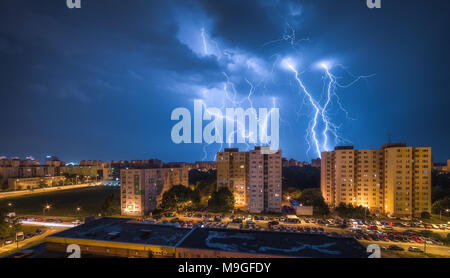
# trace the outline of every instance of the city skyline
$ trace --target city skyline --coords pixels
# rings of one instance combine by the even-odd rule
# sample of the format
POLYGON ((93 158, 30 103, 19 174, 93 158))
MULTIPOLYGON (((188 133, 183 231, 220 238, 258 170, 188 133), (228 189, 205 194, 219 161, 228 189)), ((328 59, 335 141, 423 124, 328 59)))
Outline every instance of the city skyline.
POLYGON ((448 19, 436 14, 436 10, 449 10, 449 4, 441 2, 433 6, 420 2, 410 5, 405 1, 384 4, 382 9, 371 10, 363 3, 317 1, 310 3, 303 1, 249 1, 245 2, 171 1, 163 3, 140 1, 131 4, 115 1, 105 7, 99 3, 85 3, 81 9, 73 10, 67 8, 64 2, 55 0, 37 5, 28 1, 1 2, 0 49, 2 81, 0 86, 4 100, 0 116, 5 135, 0 138, 0 155, 25 157, 31 155, 42 162, 47 155, 55 155, 67 162, 94 159, 107 161, 157 158, 167 161, 215 161, 215 154, 226 147, 238 147, 242 150, 251 149, 254 145, 237 144, 227 145, 174 144, 170 138, 170 131, 175 122, 170 119, 171 112, 179 106, 193 110, 193 99, 203 99, 210 107, 219 106, 215 95, 224 96, 224 86, 234 84, 238 102, 251 94, 251 100, 242 103, 241 107, 280 107, 280 147, 285 157, 306 161, 316 158, 321 151, 332 150, 335 146, 352 145, 359 149, 377 148, 390 141, 434 148, 434 162, 445 162, 450 155, 450 135, 446 128, 446 105, 449 101, 446 67, 450 56, 446 51, 448 42, 440 39, 448 19), (319 105, 316 147, 312 133, 305 141, 306 132, 310 132, 315 110, 311 103, 319 105), (335 86, 340 102, 334 96, 332 105, 326 108, 327 85, 335 86), (308 101, 306 92, 300 90, 296 77, 300 77, 313 99, 308 101), (335 142, 333 126, 339 127, 339 142, 335 142), (327 142, 323 133, 329 119, 330 123, 327 142), (329 82, 338 77, 340 84, 329 82), (239 4, 239 12, 232 11, 239 4), (432 17, 433 21, 419 20, 432 17))

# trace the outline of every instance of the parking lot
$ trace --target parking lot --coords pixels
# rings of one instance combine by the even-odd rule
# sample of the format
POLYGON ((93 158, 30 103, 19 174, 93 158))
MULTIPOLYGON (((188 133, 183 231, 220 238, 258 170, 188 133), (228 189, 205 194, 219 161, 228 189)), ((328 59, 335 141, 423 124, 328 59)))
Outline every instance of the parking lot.
MULTIPOLYGON (((8 238, 0 241, 0 256, 7 254, 17 249, 17 250, 30 245, 35 244, 43 240, 47 236, 59 231, 73 227, 82 223, 79 220, 66 218, 62 219, 53 217, 37 217, 29 216, 31 217, 19 216, 16 220, 24 226, 24 235, 17 239, 15 238, 8 238)), ((7 222, 12 220, 10 219, 6 219, 7 222)))

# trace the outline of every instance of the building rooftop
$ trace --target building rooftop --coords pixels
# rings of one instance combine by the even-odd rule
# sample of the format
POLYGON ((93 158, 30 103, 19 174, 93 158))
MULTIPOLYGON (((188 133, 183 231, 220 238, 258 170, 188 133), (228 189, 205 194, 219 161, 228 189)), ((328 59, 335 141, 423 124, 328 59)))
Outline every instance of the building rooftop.
POLYGON ((94 240, 142 244, 166 246, 174 246, 192 229, 180 228, 170 225, 147 224, 137 223, 134 219, 126 218, 120 218, 104 217, 52 235, 50 237, 68 238, 94 240))
POLYGON ((334 258, 338 257, 353 258, 367 257, 364 247, 352 238, 339 238, 316 234, 278 232, 256 231, 243 230, 198 228, 187 236, 177 247, 186 248, 205 249, 221 251, 237 252, 296 257, 327 258, 334 258))
POLYGON ((167 246, 178 248, 184 248, 234 252, 252 254, 291 257, 330 258, 356 258, 367 257, 365 249, 359 242, 352 238, 332 237, 326 235, 316 234, 281 232, 256 231, 227 229, 203 228, 180 228, 170 225, 139 223, 132 219, 104 217, 52 235, 48 238, 84 239, 89 240, 167 246))

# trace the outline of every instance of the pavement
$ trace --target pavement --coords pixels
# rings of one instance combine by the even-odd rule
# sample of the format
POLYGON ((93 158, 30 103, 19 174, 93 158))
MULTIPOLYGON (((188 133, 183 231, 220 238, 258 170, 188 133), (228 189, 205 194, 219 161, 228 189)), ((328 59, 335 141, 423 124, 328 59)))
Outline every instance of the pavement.
POLYGON ((12 252, 14 252, 22 249, 26 249, 27 246, 31 246, 39 243, 43 241, 45 237, 49 236, 50 235, 61 231, 65 229, 58 228, 56 229, 47 229, 41 234, 25 240, 19 242, 19 247, 17 247, 17 242, 15 242, 11 244, 0 247, 0 257, 2 257, 12 252))
MULTIPOLYGON (((393 242, 370 241, 364 240, 360 240, 360 242, 366 246, 370 245, 371 244, 376 244, 383 247, 388 248, 389 245, 395 245, 404 248, 406 252, 410 246, 419 248, 424 251, 425 247, 425 244, 415 243, 393 242)), ((426 247, 426 253, 443 256, 450 257, 450 246, 443 246, 433 245, 427 244, 426 247)))

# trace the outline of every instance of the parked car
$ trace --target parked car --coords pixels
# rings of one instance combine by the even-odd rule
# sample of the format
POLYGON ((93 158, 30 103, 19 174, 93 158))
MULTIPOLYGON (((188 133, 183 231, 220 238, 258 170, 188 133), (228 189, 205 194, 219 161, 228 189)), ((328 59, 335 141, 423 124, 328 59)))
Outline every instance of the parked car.
POLYGON ((27 233, 24 238, 25 239, 26 239, 30 238, 34 236, 35 235, 31 233, 27 233))
POLYGON ((405 251, 405 249, 399 246, 395 245, 389 245, 388 250, 399 251, 405 251))
POLYGON ((423 252, 423 250, 419 249, 421 248, 415 247, 410 246, 408 249, 409 252, 423 252))

